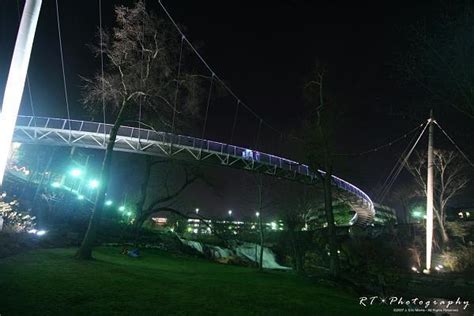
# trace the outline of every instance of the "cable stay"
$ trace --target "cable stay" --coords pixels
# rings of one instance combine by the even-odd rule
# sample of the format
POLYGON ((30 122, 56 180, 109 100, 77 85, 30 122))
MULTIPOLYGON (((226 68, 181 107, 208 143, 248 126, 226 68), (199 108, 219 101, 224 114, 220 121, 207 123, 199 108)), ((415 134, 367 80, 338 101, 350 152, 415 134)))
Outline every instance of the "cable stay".
POLYGON ((382 186, 382 190, 379 196, 379 200, 381 204, 388 193, 398 177, 402 170, 405 166, 418 143, 426 130, 428 126, 430 121, 424 124, 425 125, 423 129, 416 139, 413 145, 410 147, 411 141, 410 143, 402 154, 382 186), (410 149, 404 157, 405 152, 409 147, 410 149))
POLYGON ((363 151, 358 153, 336 154, 333 155, 335 156, 360 156, 371 153, 376 152, 384 148, 389 147, 408 137, 410 135, 420 129, 426 124, 424 123, 423 123, 404 134, 386 143, 368 150, 363 151))
POLYGON ((474 168, 474 164, 468 157, 454 141, 447 133, 439 124, 435 119, 434 122, 436 125, 443 133, 448 139, 455 147, 463 157, 468 163, 470 166, 474 168))
POLYGON ((62 71, 63 80, 63 84, 65 95, 66 108, 67 112, 68 120, 68 125, 70 133, 69 134, 69 138, 71 138, 71 122, 69 102, 66 78, 64 59, 61 30, 59 13, 59 9, 58 0, 55 1, 56 7, 56 11, 57 25, 59 44, 61 61, 62 71))

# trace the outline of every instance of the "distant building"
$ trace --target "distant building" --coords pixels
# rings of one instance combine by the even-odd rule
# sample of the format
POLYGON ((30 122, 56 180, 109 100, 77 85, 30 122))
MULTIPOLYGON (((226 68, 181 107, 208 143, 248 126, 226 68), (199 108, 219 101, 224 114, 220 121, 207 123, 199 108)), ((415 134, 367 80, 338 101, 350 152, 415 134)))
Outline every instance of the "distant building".
POLYGON ((374 203, 375 213, 374 224, 377 225, 397 224, 397 220, 396 213, 394 209, 385 205, 377 204, 379 203, 374 203))
POLYGON ((458 207, 454 208, 449 208, 447 211, 447 220, 452 221, 473 221, 474 219, 474 207, 458 207))

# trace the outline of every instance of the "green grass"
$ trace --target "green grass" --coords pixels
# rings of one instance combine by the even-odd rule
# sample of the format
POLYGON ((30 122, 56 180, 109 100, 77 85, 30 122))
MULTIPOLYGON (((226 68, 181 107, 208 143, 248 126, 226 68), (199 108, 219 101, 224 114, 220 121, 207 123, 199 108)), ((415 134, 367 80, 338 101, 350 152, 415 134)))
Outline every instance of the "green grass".
POLYGON ((84 262, 73 259, 74 249, 60 249, 36 250, 0 260, 0 316, 17 315, 345 315, 368 314, 379 315, 387 311, 375 308, 365 309, 359 307, 357 297, 346 294, 342 290, 313 284, 288 272, 272 272, 260 273, 254 269, 213 263, 204 260, 174 255, 154 250, 142 251, 142 257, 135 259, 120 255, 118 248, 99 248, 95 253, 96 261, 84 262))

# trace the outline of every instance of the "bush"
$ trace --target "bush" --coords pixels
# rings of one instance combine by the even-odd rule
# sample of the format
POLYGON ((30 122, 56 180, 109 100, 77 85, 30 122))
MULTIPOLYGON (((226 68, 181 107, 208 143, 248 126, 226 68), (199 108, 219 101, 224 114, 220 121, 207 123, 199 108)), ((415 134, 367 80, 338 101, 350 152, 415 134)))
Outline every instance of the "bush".
POLYGON ((3 230, 7 231, 18 232, 26 232, 29 230, 34 228, 35 224, 35 217, 30 215, 26 212, 18 210, 20 209, 18 201, 14 200, 7 202, 4 199, 5 195, 2 195, 0 199, 0 216, 3 220, 3 230))
POLYGON ((451 251, 445 251, 441 254, 441 258, 444 266, 450 270, 454 272, 474 272, 474 248, 470 247, 465 247, 463 246, 451 251))

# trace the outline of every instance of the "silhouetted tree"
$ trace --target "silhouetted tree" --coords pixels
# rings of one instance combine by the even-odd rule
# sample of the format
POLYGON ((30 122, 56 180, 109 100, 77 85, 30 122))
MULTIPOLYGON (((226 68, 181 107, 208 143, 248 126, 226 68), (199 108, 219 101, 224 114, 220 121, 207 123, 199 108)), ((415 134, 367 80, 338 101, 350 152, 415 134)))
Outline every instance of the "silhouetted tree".
MULTIPOLYGON (((459 154, 455 152, 438 149, 434 151, 435 188, 434 207, 433 211, 439 228, 443 244, 447 243, 449 239, 445 226, 446 222, 446 208, 450 200, 460 194, 462 190, 466 188, 469 178, 467 175, 467 165, 459 154)), ((415 178, 418 188, 417 192, 419 196, 426 196, 426 182, 427 154, 418 153, 414 159, 408 163, 407 167, 409 171, 415 178)))
POLYGON ((304 90, 305 95, 311 107, 308 120, 305 129, 305 134, 307 157, 310 166, 312 170, 324 170, 325 174, 315 173, 321 180, 323 185, 325 212, 327 224, 330 258, 330 270, 333 277, 338 277, 340 268, 338 253, 338 245, 336 237, 333 208, 332 182, 333 160, 333 147, 334 135, 338 110, 335 103, 331 101, 326 91, 326 81, 327 73, 325 67, 321 65, 316 65, 312 80, 308 81, 305 85, 304 90))
POLYGON ((111 112, 115 113, 115 120, 109 135, 105 154, 100 175, 101 185, 97 193, 97 197, 86 234, 76 255, 77 258, 86 259, 92 258, 92 248, 96 237, 108 184, 113 149, 118 131, 125 119, 132 109, 142 108, 144 117, 151 116, 160 121, 165 128, 170 125, 171 117, 176 110, 176 86, 180 86, 180 102, 179 113, 186 112, 191 116, 199 114, 195 96, 197 83, 195 79, 184 72, 177 79, 177 73, 180 47, 177 39, 169 30, 164 21, 147 12, 143 1, 139 1, 131 8, 120 6, 115 7, 116 25, 110 33, 102 31, 98 45, 94 46, 93 50, 96 56, 104 56, 104 74, 100 70, 93 78, 85 78, 83 101, 87 109, 93 112, 101 111, 103 104, 111 112))

